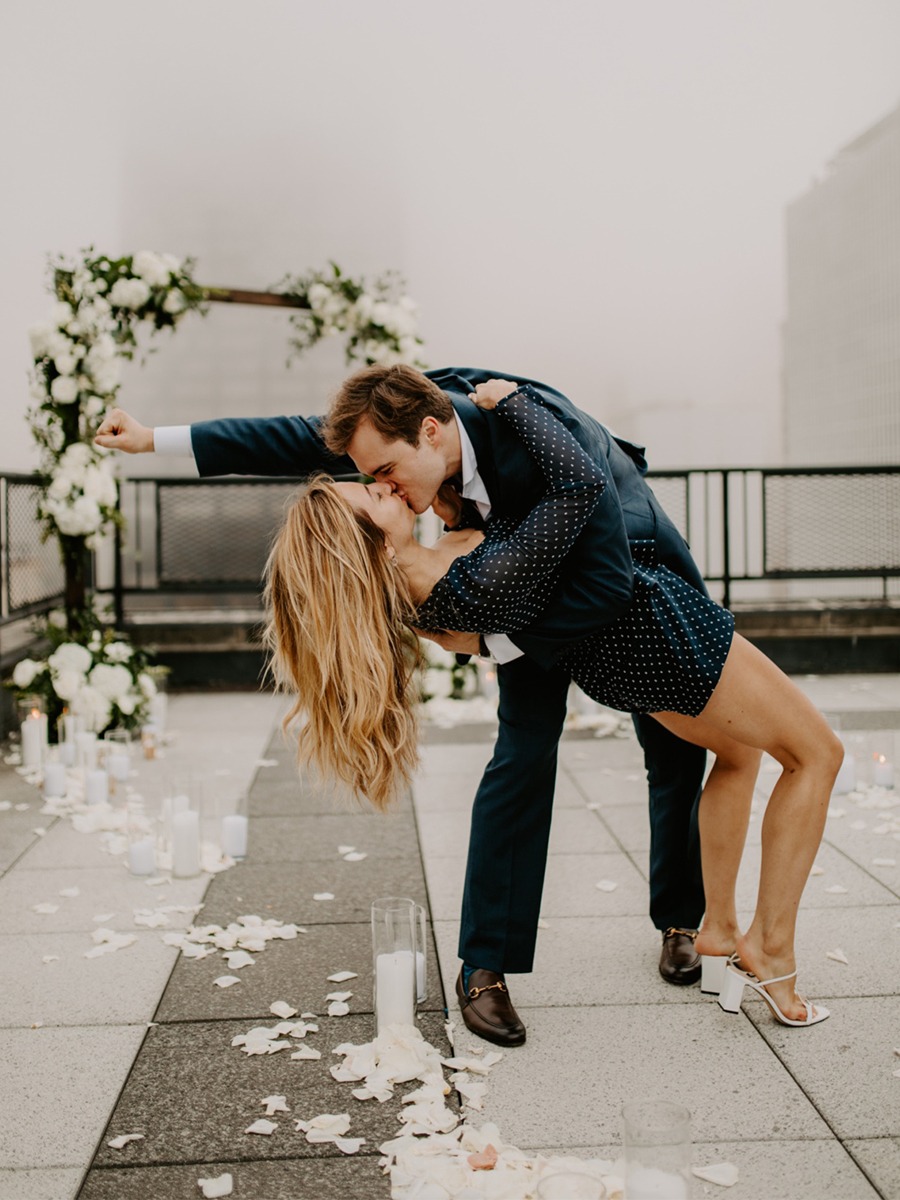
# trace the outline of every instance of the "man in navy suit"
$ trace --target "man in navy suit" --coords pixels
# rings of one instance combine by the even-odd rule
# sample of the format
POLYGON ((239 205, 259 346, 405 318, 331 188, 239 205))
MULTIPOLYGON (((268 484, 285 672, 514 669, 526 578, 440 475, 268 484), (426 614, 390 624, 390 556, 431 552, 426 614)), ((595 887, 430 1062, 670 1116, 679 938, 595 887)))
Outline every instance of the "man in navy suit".
MULTIPOLYGON (((336 474, 359 472, 389 483, 416 512, 424 512, 441 493, 445 515, 448 483, 463 499, 469 514, 523 517, 546 489, 542 475, 509 425, 467 399, 476 386, 494 377, 535 386, 543 400, 603 468, 610 483, 570 555, 538 625, 505 637, 455 636, 441 644, 468 653, 487 649, 499 661, 498 739, 474 800, 460 933, 457 993, 467 1027, 499 1045, 521 1045, 527 1034, 509 996, 504 974, 531 971, 551 820, 559 741, 565 718, 569 676, 554 665, 564 645, 614 621, 630 603, 632 582, 630 540, 654 538, 659 560, 702 591, 705 585, 684 541, 646 484, 643 449, 617 438, 552 387, 505 372, 453 367, 422 374, 407 367, 372 367, 348 378, 326 418, 225 419, 151 431, 118 410, 109 414, 98 434, 98 443, 127 451, 181 449, 192 452, 201 476, 233 473, 305 476, 321 469, 336 474)), ((635 715, 634 724, 644 752, 650 795, 650 916, 664 935, 659 972, 671 983, 692 983, 700 974, 692 938, 704 911, 696 812, 705 764, 705 751, 680 740, 647 715, 635 715)))

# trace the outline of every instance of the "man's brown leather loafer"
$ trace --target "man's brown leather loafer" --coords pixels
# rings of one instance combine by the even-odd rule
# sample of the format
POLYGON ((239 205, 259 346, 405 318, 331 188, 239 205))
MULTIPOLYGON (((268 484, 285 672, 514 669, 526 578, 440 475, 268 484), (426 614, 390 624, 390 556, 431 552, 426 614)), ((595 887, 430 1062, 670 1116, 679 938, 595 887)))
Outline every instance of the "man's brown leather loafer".
POLYGON ((487 1040, 500 1046, 511 1047, 523 1044, 526 1039, 526 1030, 511 1002, 506 984, 499 974, 483 969, 474 969, 470 975, 468 991, 464 990, 461 969, 456 984, 456 990, 464 1022, 470 1031, 487 1040))
POLYGON ((693 984, 701 976, 701 960, 694 947, 696 931, 670 927, 664 931, 659 966, 660 974, 667 982, 678 985, 693 984))

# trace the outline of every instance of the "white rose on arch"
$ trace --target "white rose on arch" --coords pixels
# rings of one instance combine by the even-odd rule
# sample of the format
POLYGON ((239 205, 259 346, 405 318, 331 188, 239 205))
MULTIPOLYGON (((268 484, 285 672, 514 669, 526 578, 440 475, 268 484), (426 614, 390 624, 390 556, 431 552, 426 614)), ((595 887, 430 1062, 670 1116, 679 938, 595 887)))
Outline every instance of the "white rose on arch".
POLYGON ((152 287, 160 287, 167 286, 170 281, 170 269, 163 257, 151 251, 140 251, 133 255, 132 264, 132 270, 134 274, 144 280, 152 287))
POLYGON ((152 676, 145 672, 138 675, 137 683, 144 697, 149 699, 155 696, 158 692, 158 688, 156 682, 152 676))
POLYGON ((13 673, 13 682, 17 688, 26 689, 31 686, 34 680, 44 669, 44 664, 26 657, 16 664, 13 673))
POLYGON ((113 663, 123 663, 128 661, 133 655, 133 649, 128 643, 122 642, 112 642, 107 645, 105 652, 106 658, 113 663))
POLYGON ((100 663, 93 667, 88 677, 88 681, 91 687, 95 688, 100 695, 111 702, 119 703, 120 698, 124 698, 131 693, 133 682, 131 672, 124 665, 100 663))
POLYGON ((65 669, 52 673, 52 681, 55 693, 62 701, 73 702, 83 689, 85 676, 74 670, 65 669))
POLYGON ((52 398, 57 402, 63 404, 73 403, 78 397, 78 383, 71 375, 59 375, 53 381, 50 389, 52 398))
POLYGON ((135 309, 141 308, 150 298, 151 290, 147 283, 142 279, 119 278, 115 283, 110 292, 110 301, 114 306, 135 309))
POLYGON ((48 657, 48 664, 54 673, 66 670, 74 671, 84 676, 90 668, 93 660, 89 651, 79 643, 71 642, 64 642, 48 657))
POLYGON ((84 717, 89 730, 98 731, 104 728, 109 722, 111 715, 112 707, 109 701, 94 686, 86 685, 81 690, 77 698, 77 708, 78 714, 84 717))
POLYGON ((164 311, 171 315, 177 315, 186 308, 187 302, 183 292, 177 288, 173 288, 166 296, 162 306, 164 311))

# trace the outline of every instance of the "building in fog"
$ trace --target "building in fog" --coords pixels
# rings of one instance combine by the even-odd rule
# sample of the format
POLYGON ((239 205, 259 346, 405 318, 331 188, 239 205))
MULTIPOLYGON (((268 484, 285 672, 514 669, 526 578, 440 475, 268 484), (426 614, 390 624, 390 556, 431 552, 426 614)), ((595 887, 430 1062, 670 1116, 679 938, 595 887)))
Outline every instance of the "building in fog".
POLYGON ((788 465, 900 464, 900 107, 840 151, 817 183, 787 209, 787 317, 784 330, 784 447, 788 465))

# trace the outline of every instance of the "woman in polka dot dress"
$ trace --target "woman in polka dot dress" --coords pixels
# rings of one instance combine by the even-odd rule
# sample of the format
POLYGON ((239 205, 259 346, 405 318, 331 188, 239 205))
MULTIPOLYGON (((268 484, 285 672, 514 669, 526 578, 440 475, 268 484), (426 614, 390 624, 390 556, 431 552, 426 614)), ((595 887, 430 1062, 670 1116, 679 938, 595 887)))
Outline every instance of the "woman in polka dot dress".
MULTIPOLYGON (((442 630, 508 633, 528 628, 545 608, 561 562, 569 552, 607 485, 604 474, 530 387, 491 379, 470 397, 510 422, 544 474, 548 491, 523 521, 490 519, 485 530, 453 530, 429 548, 414 537, 415 516, 388 484, 336 484, 327 478, 314 481, 289 511, 268 563, 269 636, 277 676, 298 694, 291 716, 306 715, 299 737, 304 755, 383 807, 407 778, 415 757, 415 687, 402 626, 412 624, 439 637, 442 630)), ((711 978, 717 965, 722 1007, 737 1012, 745 986, 758 990, 782 1024, 811 1025, 830 1015, 796 994, 793 944, 797 906, 819 843, 843 747, 811 703, 774 664, 734 631, 733 616, 654 559, 652 542, 631 542, 635 587, 630 609, 600 633, 570 644, 557 660, 590 697, 616 709, 649 713, 678 736, 716 754, 700 807, 701 850, 707 910, 696 944, 711 978), (763 852, 757 912, 745 934, 738 929, 734 893, 761 751, 777 758, 784 770, 770 797, 762 832, 763 852)))

